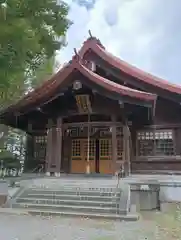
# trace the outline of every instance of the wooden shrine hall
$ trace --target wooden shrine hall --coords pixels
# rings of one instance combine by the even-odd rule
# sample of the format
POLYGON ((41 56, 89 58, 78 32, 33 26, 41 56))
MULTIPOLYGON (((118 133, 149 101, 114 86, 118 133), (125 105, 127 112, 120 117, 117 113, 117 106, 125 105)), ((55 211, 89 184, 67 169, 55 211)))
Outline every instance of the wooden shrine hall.
POLYGON ((83 174, 115 174, 121 167, 127 176, 130 172, 149 173, 156 172, 181 171, 181 87, 170 83, 138 69, 121 60, 109 53, 98 39, 93 37, 90 32, 90 37, 84 42, 82 48, 74 54, 70 62, 66 64, 54 75, 40 87, 29 93, 16 103, 11 105, 0 112, 0 123, 25 131, 27 135, 26 155, 24 171, 31 172, 39 166, 43 166, 43 171, 48 175, 58 176, 62 173, 83 174))

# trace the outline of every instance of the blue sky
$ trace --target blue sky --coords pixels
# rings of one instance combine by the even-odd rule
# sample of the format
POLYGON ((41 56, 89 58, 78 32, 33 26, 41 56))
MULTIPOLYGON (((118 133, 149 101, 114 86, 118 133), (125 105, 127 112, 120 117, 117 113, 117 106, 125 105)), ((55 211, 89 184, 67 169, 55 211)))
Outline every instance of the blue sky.
POLYGON ((64 0, 71 5, 70 6, 69 18, 73 21, 73 24, 68 31, 67 36, 68 46, 58 53, 58 61, 62 64, 70 59, 74 53, 73 48, 79 48, 83 42, 88 36, 88 30, 90 29, 93 35, 100 39, 105 46, 107 50, 126 61, 144 70, 166 79, 172 82, 181 84, 181 10, 181 0, 86 0, 64 0))

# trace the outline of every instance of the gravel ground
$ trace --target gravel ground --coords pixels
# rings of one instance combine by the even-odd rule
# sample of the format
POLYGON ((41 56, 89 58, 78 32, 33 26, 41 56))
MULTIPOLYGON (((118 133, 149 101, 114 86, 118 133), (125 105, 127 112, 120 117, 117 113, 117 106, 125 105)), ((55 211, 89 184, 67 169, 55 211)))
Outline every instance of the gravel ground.
MULTIPOLYGON (((103 221, 77 218, 49 217, 31 216, 0 213, 0 240, 58 240, 62 239, 71 240, 138 240, 181 240, 181 204, 172 204, 166 213, 144 213, 139 221, 135 222, 103 221)), ((14 195, 14 188, 12 190, 10 195, 14 195)))
POLYGON ((105 221, 75 218, 51 217, 30 216, 22 215, 10 215, 0 214, 0 231, 1 237, 0 239, 5 240, 58 240, 62 239, 71 240, 110 240, 143 240, 164 239, 162 238, 157 238, 157 228, 155 223, 151 220, 142 220, 135 222, 121 222, 105 221))
POLYGON ((139 221, 133 222, 106 221, 100 220, 83 219, 79 218, 51 217, 32 216, 28 215, 0 213, 0 239, 5 240, 58 240, 62 239, 71 240, 138 240, 181 240, 181 204, 172 204, 167 212, 161 213, 144 213, 141 217, 139 221))

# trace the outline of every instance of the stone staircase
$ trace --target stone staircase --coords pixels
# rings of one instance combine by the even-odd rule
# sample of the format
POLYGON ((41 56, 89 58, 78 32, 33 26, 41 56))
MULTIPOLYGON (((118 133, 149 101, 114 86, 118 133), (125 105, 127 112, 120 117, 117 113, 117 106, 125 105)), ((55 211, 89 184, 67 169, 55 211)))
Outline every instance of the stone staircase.
POLYGON ((108 180, 99 180, 85 181, 85 179, 81 180, 55 180, 51 179, 47 180, 43 179, 39 179, 30 184, 22 186, 16 196, 12 199, 11 204, 12 208, 25 209, 29 213, 33 214, 54 215, 80 216, 85 217, 90 217, 111 219, 130 220, 137 220, 137 216, 130 214, 130 188, 128 184, 120 185, 122 186, 117 187, 114 181, 108 180))

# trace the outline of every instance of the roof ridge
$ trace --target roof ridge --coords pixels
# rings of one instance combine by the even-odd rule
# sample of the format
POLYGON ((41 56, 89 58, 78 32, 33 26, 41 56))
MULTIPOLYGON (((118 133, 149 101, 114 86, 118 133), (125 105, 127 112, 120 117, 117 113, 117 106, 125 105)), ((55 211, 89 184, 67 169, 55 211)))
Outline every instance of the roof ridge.
POLYGON ((167 80, 163 79, 145 71, 134 65, 130 64, 118 57, 113 55, 113 54, 106 50, 106 49, 102 44, 98 38, 91 36, 85 41, 84 41, 83 45, 79 51, 79 54, 83 57, 88 50, 90 49, 101 57, 106 61, 118 69, 119 69, 127 74, 140 80, 146 83, 154 86, 174 93, 181 94, 181 85, 173 83, 167 80))
MULTIPOLYGON (((113 87, 118 89, 123 93, 123 91, 127 92, 127 91, 131 92, 135 94, 140 94, 146 96, 151 99, 156 98, 156 94, 149 93, 142 91, 141 91, 127 87, 120 84, 114 82, 108 79, 103 77, 92 71, 85 66, 83 64, 79 63, 80 67, 81 67, 89 74, 96 78, 98 78, 100 84, 101 82, 105 84, 112 85, 113 87)), ((139 98, 138 95, 136 95, 133 96, 139 98)), ((128 94, 123 94, 126 95, 130 95, 128 94)))

